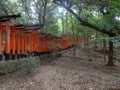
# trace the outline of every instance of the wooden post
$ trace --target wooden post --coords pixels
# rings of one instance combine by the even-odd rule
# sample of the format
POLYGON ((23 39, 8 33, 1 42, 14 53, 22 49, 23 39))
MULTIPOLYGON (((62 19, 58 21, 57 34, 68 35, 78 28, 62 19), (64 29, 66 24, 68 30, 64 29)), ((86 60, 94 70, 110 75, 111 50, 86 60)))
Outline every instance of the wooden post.
POLYGON ((16 50, 16 40, 15 35, 16 37, 16 32, 14 27, 12 27, 12 33, 11 31, 12 35, 12 60, 16 59, 15 58, 16 50))
POLYGON ((21 56, 23 59, 24 55, 24 42, 25 36, 24 38, 24 33, 22 31, 21 42, 21 56))
POLYGON ((0 24, 0 62, 2 59, 2 28, 0 24))
POLYGON ((32 36, 30 32, 29 37, 29 52, 32 53, 32 36))
POLYGON ((30 53, 30 40, 31 42, 30 37, 30 33, 28 33, 27 38, 27 52, 30 53))
POLYGON ((39 45, 38 47, 39 43, 39 34, 37 30, 36 35, 36 54, 38 57, 39 53, 38 55, 39 51, 38 49, 39 45))
POLYGON ((5 47, 6 47, 5 50, 6 48, 5 53, 5 60, 10 60, 10 29, 9 22, 7 22, 6 25, 6 34, 5 47))
POLYGON ((36 52, 36 38, 37 40, 36 35, 36 31, 33 31, 33 52, 35 56, 37 55, 36 52))
POLYGON ((20 37, 20 31, 18 31, 17 38, 17 59, 21 58, 20 57, 20 51, 21 47, 20 49, 21 44, 20 39, 21 35, 20 37))
POLYGON ((24 57, 28 56, 27 55, 27 35, 28 34, 24 33, 24 57))
POLYGON ((30 50, 32 54, 33 52, 33 33, 31 33, 31 46, 30 44, 31 50, 30 50))

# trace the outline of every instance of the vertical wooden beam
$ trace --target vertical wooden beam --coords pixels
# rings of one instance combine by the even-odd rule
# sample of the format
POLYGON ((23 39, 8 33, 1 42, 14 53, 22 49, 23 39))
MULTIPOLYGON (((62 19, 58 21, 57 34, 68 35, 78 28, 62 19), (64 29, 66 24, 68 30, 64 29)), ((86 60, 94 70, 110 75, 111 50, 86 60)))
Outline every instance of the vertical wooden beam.
POLYGON ((2 59, 2 28, 0 23, 0 62, 2 59))
POLYGON ((12 27, 12 33, 11 31, 12 35, 12 60, 16 59, 15 58, 16 50, 16 37, 15 39, 16 35, 16 32, 14 27, 12 27))
POLYGON ((28 56, 27 55, 27 35, 28 34, 24 33, 24 38, 25 36, 24 41, 24 57, 28 56))
POLYGON ((29 52, 32 53, 32 34, 30 32, 29 37, 29 52))
POLYGON ((24 42, 25 36, 24 38, 24 33, 22 31, 21 42, 21 56, 23 59, 24 55, 24 42))
POLYGON ((36 33, 37 32, 33 31, 33 36, 32 34, 33 40, 33 47, 32 45, 33 49, 33 52, 36 57, 36 33))
POLYGON ((31 34, 31 53, 33 53, 33 31, 31 34))
POLYGON ((5 47, 6 47, 5 50, 6 48, 5 53, 6 53, 5 56, 5 60, 10 60, 10 30, 9 21, 7 21, 6 26, 6 34, 5 47))
POLYGON ((27 38, 27 52, 30 53, 30 40, 31 42, 30 37, 30 33, 28 33, 27 38))
POLYGON ((37 52, 37 35, 36 30, 33 34, 33 51, 36 52, 37 52))
POLYGON ((37 31, 37 42, 36 40, 37 48, 37 54, 39 51, 39 43, 40 45, 39 38, 39 31, 37 31))
POLYGON ((21 44, 20 40, 21 34, 20 36, 20 31, 18 29, 17 38, 17 59, 21 58, 20 57, 20 51, 21 47, 20 49, 21 44))

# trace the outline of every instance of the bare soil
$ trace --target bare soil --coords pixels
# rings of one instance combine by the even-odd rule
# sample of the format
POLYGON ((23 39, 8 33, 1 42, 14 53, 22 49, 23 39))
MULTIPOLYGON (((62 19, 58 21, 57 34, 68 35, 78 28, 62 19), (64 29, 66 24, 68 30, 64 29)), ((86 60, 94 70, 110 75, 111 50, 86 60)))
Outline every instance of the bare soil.
POLYGON ((74 60, 73 51, 72 53, 72 48, 64 51, 62 51, 62 56, 56 60, 54 60, 54 58, 49 57, 45 58, 44 56, 44 60, 41 60, 49 63, 45 63, 36 70, 35 71, 28 74, 23 73, 25 72, 18 71, 14 73, 3 76, 0 77, 0 90, 120 90, 120 76, 119 78, 120 72, 120 63, 116 61, 116 67, 108 67, 104 66, 105 64, 105 62, 101 53, 93 51, 91 51, 91 59, 89 62, 88 54, 89 56, 88 49, 77 47, 76 56, 76 60, 74 60), (53 62, 48 62, 51 61, 53 62))

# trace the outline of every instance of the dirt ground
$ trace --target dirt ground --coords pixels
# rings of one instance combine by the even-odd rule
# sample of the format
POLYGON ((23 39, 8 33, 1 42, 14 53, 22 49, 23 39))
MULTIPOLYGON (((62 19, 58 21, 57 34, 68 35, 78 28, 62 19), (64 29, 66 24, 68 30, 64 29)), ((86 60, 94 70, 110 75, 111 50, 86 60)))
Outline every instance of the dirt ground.
MULTIPOLYGON (((91 61, 88 60, 88 56, 89 54, 87 49, 82 48, 78 47, 76 53, 76 60, 74 60, 71 50, 66 50, 61 53, 63 53, 62 57, 58 58, 58 59, 51 62, 43 65, 38 68, 33 72, 30 74, 26 74, 20 71, 14 72, 16 73, 9 74, 5 76, 1 76, 0 79, 0 90, 120 90, 120 76, 117 75, 120 75, 120 63, 118 62, 116 62, 117 67, 108 67, 104 66, 105 62, 104 63, 103 55, 98 52, 91 51, 91 61)), ((49 56, 48 59, 51 59, 49 56)))

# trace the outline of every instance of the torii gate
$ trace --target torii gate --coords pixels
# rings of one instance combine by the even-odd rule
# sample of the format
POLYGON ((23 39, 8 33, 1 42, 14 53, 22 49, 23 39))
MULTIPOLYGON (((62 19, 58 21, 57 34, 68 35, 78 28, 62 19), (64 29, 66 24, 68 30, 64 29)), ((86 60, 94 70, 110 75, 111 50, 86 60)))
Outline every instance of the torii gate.
MULTIPOLYGON (((6 37, 5 38, 5 52, 4 50, 5 56, 5 60, 9 60, 10 58, 11 47, 10 46, 11 34, 11 30, 15 29, 13 28, 11 29, 12 26, 14 26, 14 24, 13 20, 18 17, 20 17, 20 14, 15 15, 3 16, 0 16, 1 21, 0 22, 1 22, 0 25, 0 30, 1 28, 0 32, 1 36, 0 34, 0 48, 2 48, 2 34, 4 33, 6 37)), ((0 60, 2 60, 2 49, 0 49, 0 60)), ((15 40, 13 38, 13 44, 15 40)), ((13 34, 13 36, 14 36, 14 35, 13 34)))

